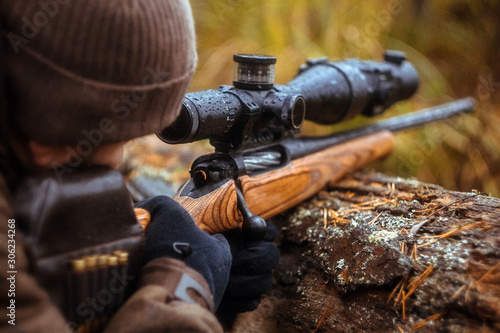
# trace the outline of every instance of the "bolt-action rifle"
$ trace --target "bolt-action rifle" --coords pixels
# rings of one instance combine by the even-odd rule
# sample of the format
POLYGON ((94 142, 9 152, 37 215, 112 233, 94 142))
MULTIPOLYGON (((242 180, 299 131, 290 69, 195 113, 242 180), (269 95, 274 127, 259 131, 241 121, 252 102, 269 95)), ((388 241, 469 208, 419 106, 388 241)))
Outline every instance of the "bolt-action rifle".
POLYGON ((184 99, 181 112, 175 122, 158 133, 159 138, 168 143, 185 143, 208 139, 215 148, 215 153, 196 158, 190 170, 191 178, 173 197, 190 212, 199 227, 211 234, 241 227, 249 236, 258 237, 265 229, 265 220, 294 206, 348 173, 391 152, 393 148, 393 132, 413 127, 473 110, 474 102, 471 97, 417 112, 380 121, 368 126, 326 136, 312 137, 299 136, 300 128, 305 119, 322 124, 331 124, 352 118, 357 115, 373 116, 381 114, 394 103, 410 98, 418 88, 418 73, 402 52, 386 51, 383 62, 352 60, 330 62, 325 58, 308 60, 293 80, 284 85, 273 85, 275 57, 260 55, 236 54, 232 86, 222 85, 218 89, 189 93, 184 99))

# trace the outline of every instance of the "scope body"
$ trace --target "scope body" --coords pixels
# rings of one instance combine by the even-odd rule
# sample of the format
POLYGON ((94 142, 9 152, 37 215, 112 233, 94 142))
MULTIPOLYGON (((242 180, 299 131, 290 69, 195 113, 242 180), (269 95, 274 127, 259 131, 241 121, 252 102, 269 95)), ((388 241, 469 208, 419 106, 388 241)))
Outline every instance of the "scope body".
POLYGON ((233 149, 240 148, 240 143, 259 143, 266 141, 279 139, 286 133, 291 134, 296 133, 302 123, 305 112, 305 105, 301 96, 297 94, 283 94, 272 89, 259 91, 239 89, 231 86, 221 86, 216 90, 209 90, 187 94, 183 102, 180 118, 171 126, 172 130, 182 130, 178 133, 168 132, 169 137, 178 143, 190 142, 208 138, 217 150, 224 150, 224 146, 233 149))
POLYGON ((321 124, 331 124, 350 119, 357 115, 362 114, 366 116, 372 116, 380 114, 396 102, 409 98, 414 94, 418 87, 418 74, 415 68, 402 57, 394 59, 387 57, 390 61, 381 62, 352 59, 339 62, 330 62, 325 59, 318 59, 310 61, 302 67, 297 76, 291 81, 285 85, 275 85, 275 89, 283 93, 300 93, 306 101, 306 119, 321 124))
POLYGON ((413 65, 406 60, 403 53, 395 51, 386 51, 384 62, 350 59, 333 63, 324 58, 308 60, 306 64, 302 66, 294 79, 283 85, 273 85, 264 89, 259 88, 243 89, 230 86, 221 86, 216 90, 199 91, 187 94, 183 102, 181 112, 175 122, 158 133, 159 138, 168 143, 186 143, 206 139, 220 152, 228 152, 276 141, 299 132, 302 121, 306 119, 321 124, 330 124, 350 119, 359 114, 370 116, 378 115, 396 102, 409 98, 418 88, 418 74, 413 65))

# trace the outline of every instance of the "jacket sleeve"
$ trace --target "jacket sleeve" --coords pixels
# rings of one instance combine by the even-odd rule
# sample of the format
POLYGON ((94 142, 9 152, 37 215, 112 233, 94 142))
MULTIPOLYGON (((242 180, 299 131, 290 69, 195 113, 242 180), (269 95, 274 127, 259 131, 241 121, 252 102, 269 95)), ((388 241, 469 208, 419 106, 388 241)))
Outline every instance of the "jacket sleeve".
POLYGON ((147 264, 143 269, 141 275, 140 287, 113 318, 107 326, 105 332, 220 332, 224 332, 214 314, 208 310, 209 306, 204 299, 195 293, 191 294, 193 302, 181 301, 174 296, 175 290, 178 285, 179 278, 187 274, 201 285, 208 294, 209 289, 207 283, 200 274, 188 267, 181 261, 168 258, 158 258, 147 264))
POLYGON ((9 331, 39 332, 41 327, 51 332, 71 332, 70 327, 60 312, 51 302, 49 296, 38 284, 33 276, 28 273, 28 261, 24 245, 18 227, 15 223, 11 223, 14 216, 8 201, 8 192, 3 178, 0 176, 0 269, 0 304, 2 310, 0 316, 0 327, 11 328, 9 331))

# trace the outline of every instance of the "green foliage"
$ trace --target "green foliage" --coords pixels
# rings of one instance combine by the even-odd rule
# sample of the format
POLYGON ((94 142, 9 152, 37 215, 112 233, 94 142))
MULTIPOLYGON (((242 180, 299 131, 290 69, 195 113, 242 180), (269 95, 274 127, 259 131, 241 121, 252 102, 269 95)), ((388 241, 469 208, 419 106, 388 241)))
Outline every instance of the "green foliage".
MULTIPOLYGON (((401 103, 385 113, 387 117, 466 96, 474 96, 479 104, 474 115, 397 135, 395 153, 387 159, 374 165, 378 170, 406 177, 415 177, 423 181, 441 184, 447 188, 468 191, 475 189, 500 197, 500 46, 500 0, 375 0, 367 1, 289 0, 285 1, 191 0, 197 31, 199 65, 190 89, 194 91, 216 87, 221 84, 230 84, 232 77, 232 54, 237 53, 259 53, 275 55, 278 60, 276 66, 276 83, 285 83, 292 78, 306 58, 328 56, 332 61, 350 57, 381 60, 383 49, 397 49, 405 52, 418 69, 422 80, 419 91, 410 101, 401 103)), ((329 127, 306 124, 305 131, 319 133, 341 129, 345 124, 329 127)), ((364 119, 356 119, 352 123, 362 123, 364 119)))

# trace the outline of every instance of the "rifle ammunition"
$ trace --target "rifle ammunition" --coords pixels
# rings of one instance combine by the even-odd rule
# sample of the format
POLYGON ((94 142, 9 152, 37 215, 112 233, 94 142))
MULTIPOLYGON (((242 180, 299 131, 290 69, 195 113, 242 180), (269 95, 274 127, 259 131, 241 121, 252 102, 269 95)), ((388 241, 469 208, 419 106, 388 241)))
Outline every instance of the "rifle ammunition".
POLYGON ((97 268, 99 269, 103 269, 107 267, 108 263, 108 255, 98 255, 96 259, 97 268))
POLYGON ((85 257, 84 258, 85 263, 86 267, 87 272, 88 271, 95 270, 97 266, 97 256, 93 255, 85 257))
POLYGON ((67 308, 67 313, 69 320, 73 321, 76 317, 76 311, 78 303, 82 296, 81 290, 86 284, 86 265, 85 260, 81 259, 74 259, 70 261, 70 271, 67 276, 68 291, 67 308))
MULTIPOLYGON (((95 302, 99 290, 98 279, 98 274, 97 263, 98 255, 91 255, 86 257, 85 258, 85 262, 87 267, 86 274, 88 278, 88 297, 95 302)), ((90 323, 90 331, 94 331, 97 330, 97 323, 95 320, 90 323)))
MULTIPOLYGON (((98 292, 97 296, 98 298, 101 291, 109 291, 108 284, 108 273, 107 269, 108 265, 108 255, 97 255, 97 286, 98 292)), ((110 313, 111 309, 110 304, 112 300, 112 295, 109 299, 99 300, 100 302, 104 302, 104 304, 100 304, 103 308, 102 313, 103 313, 102 317, 99 321, 101 326, 105 323, 103 322, 105 315, 110 313)))
MULTIPOLYGON (((117 271, 120 276, 125 277, 128 275, 128 271, 129 267, 128 263, 129 253, 128 253, 124 251, 114 251, 113 253, 118 259, 118 264, 117 271)), ((118 293, 116 298, 118 306, 124 303, 124 301, 126 294, 126 285, 122 285, 121 287, 120 285, 120 290, 118 293)))
POLYGON ((100 331, 104 328, 113 312, 116 312, 118 308, 124 301, 126 294, 126 287, 119 278, 128 274, 129 264, 129 253, 125 251, 114 251, 113 254, 98 254, 90 255, 75 259, 70 261, 70 271, 68 275, 68 288, 69 292, 68 305, 68 317, 73 321, 81 323, 77 328, 77 332, 87 333, 100 331), (96 318, 91 322, 82 323, 82 318, 77 313, 78 306, 84 302, 88 302, 90 298, 97 308, 96 318))
MULTIPOLYGON (((71 270, 68 275, 68 291, 67 310, 68 318, 72 321, 78 321, 77 309, 79 305, 89 294, 88 284, 89 282, 87 263, 86 258, 78 258, 70 261, 71 270)), ((79 326, 79 331, 81 331, 79 326)))
POLYGON ((75 259, 70 261, 71 267, 71 271, 74 273, 80 273, 85 271, 86 269, 86 265, 85 260, 81 259, 75 259))
MULTIPOLYGON (((109 277, 109 285, 114 287, 112 288, 116 288, 117 278, 112 274, 112 270, 113 271, 117 272, 118 264, 118 257, 114 255, 109 255, 107 258, 107 274, 109 277)), ((112 312, 116 311, 119 305, 115 296, 113 299, 110 303, 108 307, 108 312, 112 312)))
POLYGON ((127 265, 128 263, 128 259, 129 255, 127 252, 123 251, 114 251, 113 253, 118 259, 118 264, 121 265, 127 265))

